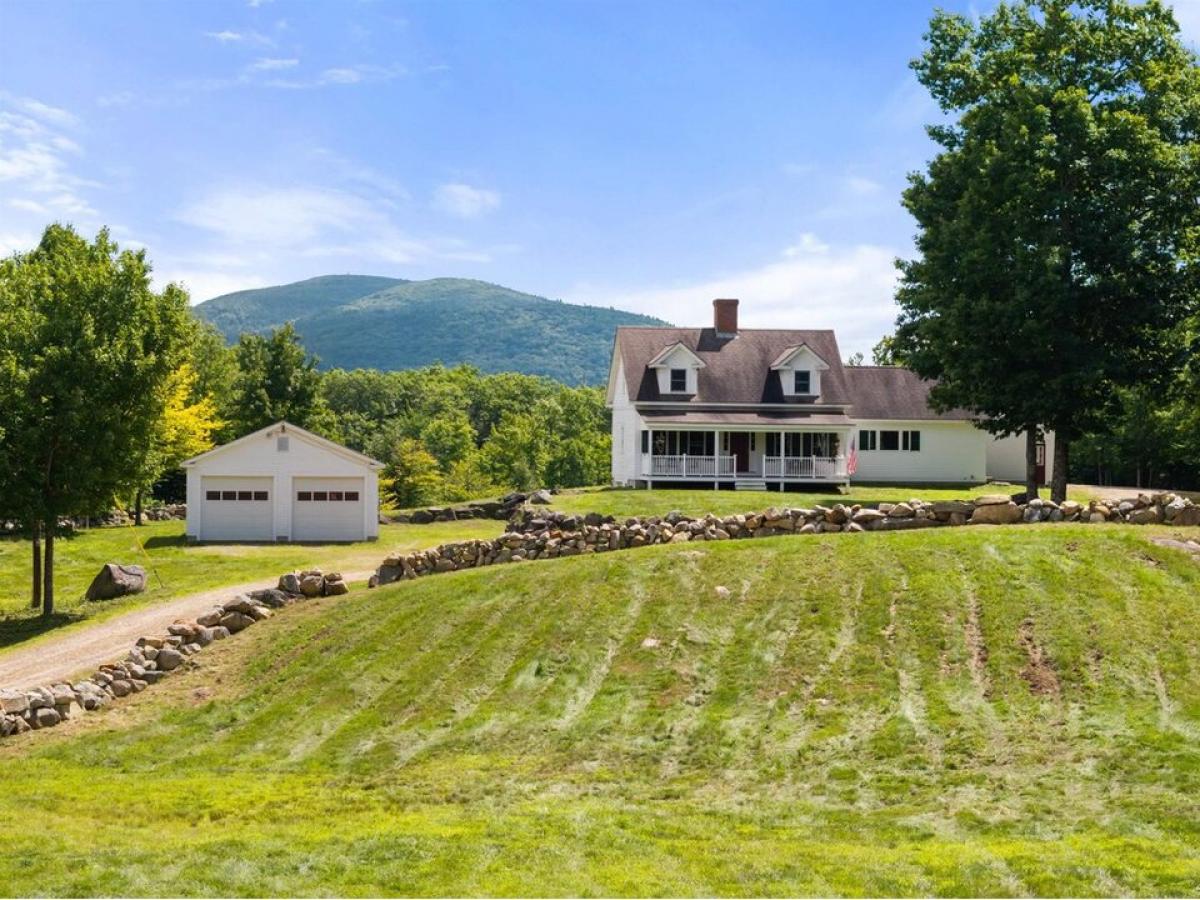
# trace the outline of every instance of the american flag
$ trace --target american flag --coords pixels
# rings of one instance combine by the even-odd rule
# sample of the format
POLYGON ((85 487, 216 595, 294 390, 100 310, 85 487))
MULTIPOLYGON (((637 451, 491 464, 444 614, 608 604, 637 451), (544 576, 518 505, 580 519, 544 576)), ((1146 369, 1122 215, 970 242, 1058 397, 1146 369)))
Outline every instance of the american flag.
POLYGON ((856 439, 852 437, 851 445, 848 456, 847 465, 847 474, 852 475, 856 473, 858 458, 856 444, 856 439))

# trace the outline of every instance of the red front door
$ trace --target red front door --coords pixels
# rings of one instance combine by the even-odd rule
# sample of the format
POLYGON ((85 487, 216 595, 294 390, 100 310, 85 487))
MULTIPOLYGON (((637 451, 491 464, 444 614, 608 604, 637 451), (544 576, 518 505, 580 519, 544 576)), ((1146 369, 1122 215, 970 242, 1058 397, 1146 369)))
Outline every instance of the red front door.
POLYGON ((733 432, 729 436, 729 444, 730 452, 736 459, 735 472, 740 473, 749 471, 749 434, 733 432))
POLYGON ((1046 448, 1044 442, 1038 442, 1036 446, 1035 473, 1037 485, 1046 485, 1046 448))

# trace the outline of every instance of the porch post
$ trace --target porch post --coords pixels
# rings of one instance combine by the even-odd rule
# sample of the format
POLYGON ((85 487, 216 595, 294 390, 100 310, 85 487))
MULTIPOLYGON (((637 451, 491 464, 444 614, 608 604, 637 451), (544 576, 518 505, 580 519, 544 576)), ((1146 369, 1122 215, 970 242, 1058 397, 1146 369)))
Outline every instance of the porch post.
POLYGON ((719 478, 721 473, 720 470, 721 462, 720 433, 718 429, 713 429, 714 443, 714 477, 719 478))
MULTIPOLYGON (((647 479, 651 478, 653 474, 654 440, 654 431, 652 427, 649 430, 649 453, 648 451, 649 460, 647 464, 647 479)), ((648 480, 648 488, 652 487, 648 480)))

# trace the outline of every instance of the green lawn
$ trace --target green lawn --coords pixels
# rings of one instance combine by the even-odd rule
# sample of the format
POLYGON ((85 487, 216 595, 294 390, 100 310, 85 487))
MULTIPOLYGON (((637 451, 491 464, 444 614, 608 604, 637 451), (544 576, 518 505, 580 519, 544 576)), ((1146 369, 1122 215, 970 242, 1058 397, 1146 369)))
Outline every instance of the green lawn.
POLYGON ((92 717, 0 744, 0 893, 51 895, 757 895, 1193 895, 1200 892, 1200 603, 1200 563, 1146 541, 1167 528, 1055 525, 805 537, 673 546, 453 573, 303 604, 201 654, 198 668, 92 717))
POLYGON ((48 623, 29 609, 31 552, 27 540, 0 539, 0 649, 52 630, 146 604, 214 588, 259 580, 268 581, 283 571, 308 567, 349 571, 375 569, 387 549, 415 549, 465 537, 491 537, 503 530, 503 523, 473 520, 424 526, 382 525, 378 543, 314 545, 185 545, 183 521, 152 523, 139 527, 94 528, 55 542, 56 616, 48 623), (118 600, 88 603, 82 596, 102 565, 109 562, 146 566, 150 585, 146 593, 118 600))
MULTIPOLYGON (((663 515, 674 509, 693 516, 711 513, 723 515, 762 510, 772 506, 808 507, 817 504, 851 503, 874 504, 881 502, 897 502, 915 498, 926 500, 958 499, 991 493, 1019 493, 1021 486, 991 484, 947 487, 852 485, 848 494, 842 495, 833 490, 812 493, 761 491, 725 491, 690 489, 664 489, 644 490, 608 488, 569 490, 555 496, 552 508, 575 514, 596 512, 621 518, 642 515, 663 515)), ((1073 496, 1073 499, 1085 500, 1086 496, 1073 496)))

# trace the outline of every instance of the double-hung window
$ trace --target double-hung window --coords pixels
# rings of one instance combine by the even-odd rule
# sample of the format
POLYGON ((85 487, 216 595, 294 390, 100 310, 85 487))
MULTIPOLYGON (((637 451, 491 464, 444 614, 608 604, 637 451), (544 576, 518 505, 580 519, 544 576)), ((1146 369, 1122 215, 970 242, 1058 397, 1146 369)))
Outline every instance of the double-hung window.
POLYGON ((859 435, 859 444, 858 449, 861 451, 873 451, 878 449, 878 432, 874 430, 860 430, 859 435))
POLYGON ((673 369, 670 370, 670 389, 671 393, 687 393, 687 369, 673 369))
POLYGON ((793 390, 796 395, 807 395, 811 393, 811 372, 808 370, 795 370, 793 374, 794 378, 793 390))

